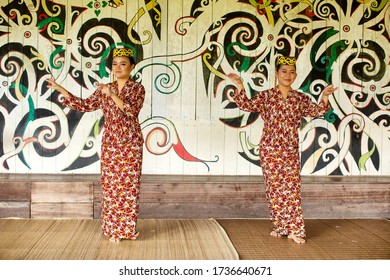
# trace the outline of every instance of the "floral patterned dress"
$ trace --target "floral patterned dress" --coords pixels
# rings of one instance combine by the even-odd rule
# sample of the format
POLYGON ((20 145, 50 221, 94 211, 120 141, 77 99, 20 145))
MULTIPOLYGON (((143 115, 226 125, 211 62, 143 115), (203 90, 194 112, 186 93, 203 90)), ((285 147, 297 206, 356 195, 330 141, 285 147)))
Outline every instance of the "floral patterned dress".
POLYGON ((239 108, 245 111, 258 112, 264 121, 263 133, 260 142, 260 163, 265 181, 267 201, 274 232, 278 235, 294 235, 303 238, 306 236, 303 216, 301 204, 301 191, 299 141, 299 133, 302 117, 317 117, 325 115, 330 109, 330 104, 326 105, 322 100, 319 104, 312 102, 309 96, 295 90, 289 92, 286 99, 282 98, 282 94, 276 87, 259 93, 249 100, 244 90, 240 92, 236 90, 232 96, 239 108))
POLYGON ((63 104, 75 110, 84 112, 102 109, 104 116, 104 130, 102 139, 101 158, 102 209, 102 229, 103 233, 110 238, 129 239, 135 239, 137 235, 136 226, 139 206, 140 179, 142 167, 142 160, 143 138, 138 118, 139 113, 143 105, 145 94, 144 86, 129 79, 119 93, 117 81, 109 84, 113 92, 117 93, 118 97, 124 101, 124 109, 123 113, 111 98, 97 89, 90 97, 83 99, 71 95, 63 100, 63 104))

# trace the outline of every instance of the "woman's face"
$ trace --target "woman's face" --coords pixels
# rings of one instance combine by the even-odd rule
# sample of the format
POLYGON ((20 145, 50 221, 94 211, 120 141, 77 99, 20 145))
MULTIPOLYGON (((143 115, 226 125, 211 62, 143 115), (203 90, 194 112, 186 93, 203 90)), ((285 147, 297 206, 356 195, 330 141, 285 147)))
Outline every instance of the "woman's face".
POLYGON ((291 85, 295 80, 297 76, 296 70, 295 66, 289 65, 281 65, 279 69, 276 73, 276 77, 278 81, 278 84, 285 87, 290 87, 291 85))
POLYGON ((112 69, 113 73, 117 78, 118 79, 128 79, 130 75, 130 73, 133 69, 135 65, 130 63, 130 59, 127 57, 115 57, 113 58, 112 69))

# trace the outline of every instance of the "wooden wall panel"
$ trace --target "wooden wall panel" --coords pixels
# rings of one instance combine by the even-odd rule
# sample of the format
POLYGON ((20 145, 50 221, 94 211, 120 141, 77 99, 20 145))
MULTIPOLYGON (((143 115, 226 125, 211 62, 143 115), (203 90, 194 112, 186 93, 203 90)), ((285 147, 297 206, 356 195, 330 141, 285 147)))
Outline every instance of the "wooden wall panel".
POLYGON ((31 183, 27 181, 16 181, 0 180, 0 218, 30 218, 31 188, 31 183))
POLYGON ((93 198, 93 185, 88 182, 68 182, 32 182, 31 197, 33 203, 44 202, 91 202, 93 198))
POLYGON ((34 218, 93 218, 93 185, 89 182, 63 182, 32 182, 31 199, 31 217, 34 218))
POLYGON ((25 202, 21 201, 0 201, 0 218, 30 218, 30 202, 28 201, 25 202))
MULTIPOLYGON (((262 177, 256 176, 180 176, 144 175, 141 182, 140 205, 140 218, 268 218, 268 210, 265 195, 265 189, 262 177)), ((17 180, 2 179, 0 174, 0 190, 9 185, 6 191, 2 192, 0 203, 0 217, 65 218, 100 218, 101 204, 101 191, 99 175, 88 175, 76 177, 64 175, 58 176, 54 179, 48 176, 46 180, 32 176, 25 176, 25 180, 21 179, 22 175, 18 176, 17 180)), ((316 176, 303 176, 302 192, 303 208, 305 218, 390 218, 390 177, 380 176, 376 177, 316 176)))
POLYGON ((309 218, 371 218, 375 217, 386 218, 390 218, 390 184, 378 182, 342 182, 338 183, 334 183, 318 184, 314 183, 303 185, 302 192, 303 199, 302 204, 305 216, 309 218))
POLYGON ((91 202, 85 203, 64 203, 56 202, 33 203, 31 205, 31 218, 49 219, 54 218, 60 218, 89 219, 93 218, 93 205, 91 202))
MULTIPOLYGON (((262 177, 257 176, 145 176, 141 185, 140 204, 140 218, 251 218, 269 218, 265 192, 265 188, 262 177)), ((337 177, 303 177, 302 194, 304 217, 312 218, 390 218, 390 177, 371 177, 367 178, 335 176, 337 177)), ((94 218, 100 218, 100 187, 98 183, 94 187, 95 198, 94 209, 94 218)))
POLYGON ((20 181, 13 182, 11 181, 0 181, 0 201, 29 201, 31 196, 31 186, 30 182, 20 181))
MULTIPOLYGON (((221 218, 225 217, 238 218, 244 216, 253 218, 267 215, 267 210, 265 202, 265 194, 262 187, 257 184, 251 183, 219 182, 206 182, 202 183, 194 182, 186 182, 179 179, 178 182, 159 182, 157 178, 155 183, 149 181, 141 184, 140 201, 140 209, 139 218, 204 218, 217 217, 221 218)), ((96 185, 94 193, 97 194, 94 205, 94 218, 100 218, 101 205, 100 200, 101 194, 99 185, 96 185)), ((170 180, 174 180, 173 176, 170 180)))

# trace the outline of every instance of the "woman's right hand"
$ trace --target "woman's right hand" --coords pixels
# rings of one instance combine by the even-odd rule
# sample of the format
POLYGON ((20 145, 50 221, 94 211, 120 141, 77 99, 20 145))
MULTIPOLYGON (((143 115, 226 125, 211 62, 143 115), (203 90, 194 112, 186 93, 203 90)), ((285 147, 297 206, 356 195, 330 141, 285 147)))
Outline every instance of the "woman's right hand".
POLYGON ((67 97, 68 95, 69 97, 69 95, 68 91, 61 86, 62 85, 57 84, 55 80, 53 79, 55 78, 49 78, 46 80, 48 84, 48 88, 50 88, 60 92, 62 94, 67 97))

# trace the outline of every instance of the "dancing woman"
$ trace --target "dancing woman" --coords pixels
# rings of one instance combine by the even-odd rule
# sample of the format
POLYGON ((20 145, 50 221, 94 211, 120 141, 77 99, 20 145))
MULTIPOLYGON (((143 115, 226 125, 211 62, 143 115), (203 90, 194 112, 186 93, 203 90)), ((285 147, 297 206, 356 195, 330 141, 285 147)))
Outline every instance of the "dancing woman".
POLYGON ((145 91, 142 85, 132 80, 130 74, 135 66, 132 48, 118 48, 113 50, 112 72, 116 78, 114 82, 106 84, 97 84, 96 90, 92 95, 85 99, 78 98, 70 93, 51 78, 47 80, 48 87, 58 91, 64 96, 63 104, 75 110, 86 112, 102 109, 104 116, 104 131, 102 139, 101 156, 102 213, 102 231, 112 242, 118 242, 122 239, 136 239, 138 235, 136 228, 139 204, 140 179, 142 167, 142 151, 144 142, 138 117, 145 98, 145 91))
POLYGON ((318 105, 312 101, 309 96, 291 88, 297 76, 296 67, 296 57, 277 57, 276 66, 276 78, 278 82, 274 88, 259 92, 253 97, 249 99, 246 94, 243 84, 239 76, 233 73, 228 75, 237 88, 232 96, 239 108, 245 111, 254 112, 259 112, 264 122, 263 133, 260 142, 260 163, 265 181, 267 201, 273 228, 270 236, 287 236, 298 243, 304 243, 306 235, 301 204, 301 190, 299 142, 299 131, 302 117, 318 117, 323 116, 331 109, 327 98, 337 89, 330 85, 323 90, 321 100, 318 105))

